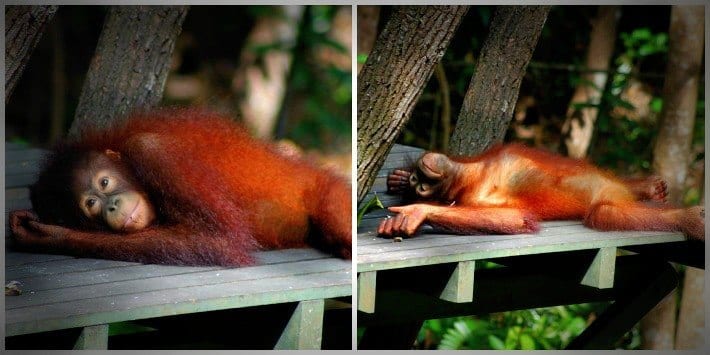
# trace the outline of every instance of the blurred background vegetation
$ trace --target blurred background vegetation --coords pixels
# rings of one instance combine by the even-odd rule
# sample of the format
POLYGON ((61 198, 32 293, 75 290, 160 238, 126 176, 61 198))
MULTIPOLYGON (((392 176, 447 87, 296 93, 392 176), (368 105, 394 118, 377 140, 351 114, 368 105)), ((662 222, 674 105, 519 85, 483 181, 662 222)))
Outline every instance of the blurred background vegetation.
MULTIPOLYGON (((616 36, 609 63, 608 78, 604 87, 599 88, 601 96, 600 103, 571 102, 576 87, 586 84, 582 76, 588 72, 586 62, 593 20, 597 14, 598 6, 554 6, 549 14, 521 87, 513 118, 505 139, 564 153, 562 129, 569 107, 595 106, 599 108, 587 159, 627 177, 651 174, 653 144, 659 128, 658 122, 663 104, 662 95, 669 45, 670 6, 623 6, 616 25, 616 36)), ((562 349, 586 328, 607 303, 573 305, 425 321, 414 347, 420 349, 562 349)), ((494 10, 494 6, 472 6, 460 25, 443 58, 437 73, 432 76, 396 143, 437 151, 446 151, 446 127, 453 127, 474 70, 476 58, 486 38, 494 10), (443 101, 449 101, 450 110, 446 109, 443 101)), ((704 96, 704 65, 700 80, 692 149, 692 156, 682 200, 687 205, 702 204, 704 169, 704 96)), ((643 340, 639 324, 616 344, 619 349, 640 349, 643 340)), ((377 32, 381 31, 392 12, 392 7, 378 6, 377 32)), ((370 45, 363 52, 359 36, 357 58, 359 68, 366 60, 370 45)), ((673 294, 675 303, 679 304, 682 296, 680 292, 673 294)), ((666 331, 675 332, 675 325, 671 325, 666 331)), ((677 265, 681 275, 685 268, 677 265)))
MULTIPOLYGON (((177 41, 165 90, 162 105, 197 105, 227 113, 244 121, 257 136, 279 140, 295 149, 303 150, 350 176, 352 101, 351 87, 352 67, 352 10, 350 6, 191 6, 177 41)), ((6 107, 6 140, 47 148, 65 135, 72 122, 81 90, 107 11, 106 6, 61 6, 34 51, 23 75, 6 107), (48 128, 53 121, 58 121, 62 131, 52 132, 48 128)))

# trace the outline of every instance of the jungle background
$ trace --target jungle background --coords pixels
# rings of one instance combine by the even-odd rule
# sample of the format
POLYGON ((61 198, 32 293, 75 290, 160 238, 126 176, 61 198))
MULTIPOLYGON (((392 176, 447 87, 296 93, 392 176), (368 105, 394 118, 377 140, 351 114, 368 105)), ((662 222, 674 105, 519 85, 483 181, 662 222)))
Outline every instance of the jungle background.
MULTIPOLYGON (((593 114, 596 120, 582 128, 592 137, 576 156, 585 157, 596 164, 626 176, 647 175, 653 171, 653 149, 663 105, 663 91, 669 47, 670 6, 554 6, 550 11, 522 81, 511 123, 505 135, 505 142, 516 141, 574 156, 575 146, 565 143, 569 133, 569 121, 572 116, 593 114)), ((430 320, 424 323, 414 347, 418 349, 562 349, 591 322, 607 304, 582 304, 542 309, 523 310, 489 315, 430 320)), ((436 151, 449 152, 449 138, 455 127, 480 51, 488 32, 494 10, 493 6, 472 6, 461 21, 441 61, 434 70, 396 142, 436 151)), ((686 276, 679 287, 616 345, 621 349, 670 349, 694 348, 702 344, 703 270, 678 265, 677 269, 686 276)), ((689 205, 703 204, 704 156, 704 86, 705 69, 703 64, 700 69, 698 93, 687 176, 676 198, 678 203, 689 205)), ((378 35, 394 12, 394 8, 387 6, 358 6, 358 70, 365 63, 378 35)))
MULTIPOLYGON (((191 6, 186 16, 173 53, 161 105, 202 106, 227 113, 244 122, 256 136, 276 140, 292 149, 297 149, 350 177, 351 143, 352 11, 350 6, 191 6)), ((61 6, 51 20, 31 55, 22 77, 6 103, 6 141, 48 148, 65 135, 72 123, 86 75, 108 10, 107 6, 61 6)))

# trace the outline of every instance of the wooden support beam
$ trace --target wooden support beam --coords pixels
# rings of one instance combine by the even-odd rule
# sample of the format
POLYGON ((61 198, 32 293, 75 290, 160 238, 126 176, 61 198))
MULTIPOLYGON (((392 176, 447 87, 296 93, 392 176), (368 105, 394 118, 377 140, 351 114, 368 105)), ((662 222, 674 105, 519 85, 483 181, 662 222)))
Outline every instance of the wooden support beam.
MULTIPOLYGON (((578 336, 569 343, 565 350, 595 350, 614 349, 614 344, 636 324, 678 285, 678 276, 675 270, 669 263, 649 259, 642 271, 638 271, 631 276, 637 279, 627 282, 628 278, 623 277, 615 288, 617 299, 610 305, 578 336), (628 287, 619 290, 619 285, 628 287)), ((646 256, 635 255, 641 259, 646 256)), ((619 269, 619 274, 623 273, 623 269, 619 269)))
POLYGON ((616 255, 616 247, 606 247, 598 250, 598 251, 582 280, 581 284, 602 289, 607 288, 612 288, 614 285, 615 263, 616 255))
POLYGON ((471 302, 473 299, 474 271, 475 271, 475 260, 458 262, 457 266, 453 272, 440 296, 441 299, 456 303, 471 302))
POLYGON ((324 299, 300 301, 274 348, 278 350, 293 349, 321 349, 324 308, 324 299))
POLYGON ((376 270, 371 272, 365 272, 359 273, 358 278, 358 310, 368 313, 374 313, 375 309, 376 281, 376 270))
POLYGON ((108 324, 99 324, 101 325, 88 326, 83 328, 74 346, 74 350, 106 350, 108 347, 108 331, 109 327, 108 324))

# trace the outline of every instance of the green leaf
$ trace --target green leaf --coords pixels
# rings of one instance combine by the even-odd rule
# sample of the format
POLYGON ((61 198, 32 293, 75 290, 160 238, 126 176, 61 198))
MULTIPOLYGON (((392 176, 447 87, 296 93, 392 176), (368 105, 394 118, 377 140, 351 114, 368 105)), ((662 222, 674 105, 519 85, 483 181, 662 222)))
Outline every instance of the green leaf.
POLYGON ((651 38, 652 34, 649 28, 641 28, 634 30, 631 35, 631 37, 637 40, 647 40, 651 38))
POLYGON ((366 54, 358 54, 357 57, 357 63, 364 64, 366 61, 368 57, 368 55, 366 54))
POLYGON ((471 335, 471 331, 465 321, 461 320, 455 322, 453 327, 448 329, 446 333, 442 338, 442 340, 439 346, 439 349, 450 350, 456 350, 461 349, 463 345, 466 341, 471 335))
POLYGON ((524 350, 535 350, 536 348, 535 342, 533 338, 528 334, 525 334, 525 333, 520 335, 520 341, 521 349, 524 350))
POLYGON ((375 209, 383 209, 384 207, 382 203, 379 199, 377 195, 376 194, 358 211, 357 224, 359 225, 364 214, 365 214, 375 209))
POLYGON ((519 340, 519 336, 521 331, 521 327, 517 326, 514 326, 509 328, 506 336, 505 343, 505 349, 516 349, 519 340))
POLYGON ((488 337, 488 341, 491 348, 495 350, 505 350, 506 348, 504 342, 498 337, 494 335, 489 335, 488 337))
POLYGON ((660 113, 662 109, 663 103, 663 99, 660 97, 655 97, 651 100, 650 105, 650 107, 653 112, 656 113, 660 113))

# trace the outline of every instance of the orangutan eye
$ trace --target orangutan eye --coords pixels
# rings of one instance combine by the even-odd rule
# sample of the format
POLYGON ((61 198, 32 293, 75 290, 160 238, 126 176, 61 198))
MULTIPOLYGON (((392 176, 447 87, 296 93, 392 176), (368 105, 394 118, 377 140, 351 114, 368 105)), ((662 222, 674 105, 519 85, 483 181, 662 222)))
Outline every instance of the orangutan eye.
POLYGON ((89 209, 93 207, 96 203, 96 199, 90 198, 92 199, 87 199, 86 204, 86 205, 89 209))
POLYGON ((105 177, 101 179, 100 184, 102 188, 106 188, 107 187, 109 183, 109 178, 107 177, 105 177))

